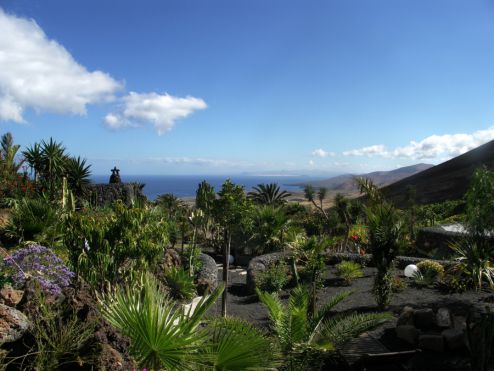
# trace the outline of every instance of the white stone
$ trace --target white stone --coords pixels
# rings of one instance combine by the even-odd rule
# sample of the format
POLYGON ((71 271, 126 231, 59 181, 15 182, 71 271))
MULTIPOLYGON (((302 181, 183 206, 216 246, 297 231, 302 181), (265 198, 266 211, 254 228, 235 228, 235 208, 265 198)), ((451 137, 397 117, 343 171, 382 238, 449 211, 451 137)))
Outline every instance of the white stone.
POLYGON ((407 265, 404 270, 404 275, 409 278, 413 278, 417 273, 419 270, 417 266, 413 264, 409 264, 411 265, 407 265))

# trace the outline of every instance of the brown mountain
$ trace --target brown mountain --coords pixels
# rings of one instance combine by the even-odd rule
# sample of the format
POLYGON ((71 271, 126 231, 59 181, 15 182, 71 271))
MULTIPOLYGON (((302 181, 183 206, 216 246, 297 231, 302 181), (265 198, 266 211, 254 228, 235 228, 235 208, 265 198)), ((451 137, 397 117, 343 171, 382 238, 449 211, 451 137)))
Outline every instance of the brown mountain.
POLYGON ((459 156, 433 167, 384 187, 382 190, 387 198, 394 202, 398 206, 403 207, 406 203, 405 201, 408 187, 414 187, 416 194, 417 203, 422 204, 434 203, 449 200, 454 200, 462 198, 469 186, 473 173, 477 167, 484 165, 491 170, 494 170, 494 141, 491 141, 459 156))
MULTIPOLYGON (((358 192, 358 188, 355 183, 354 178, 357 176, 372 180, 377 186, 382 187, 390 184, 430 168, 434 165, 428 164, 415 164, 417 165, 408 166, 389 171, 378 171, 360 175, 346 174, 323 180, 310 182, 307 183, 317 188, 324 187, 331 191, 335 191, 347 194, 358 192)), ((306 184, 301 184, 299 185, 303 186, 306 184)))

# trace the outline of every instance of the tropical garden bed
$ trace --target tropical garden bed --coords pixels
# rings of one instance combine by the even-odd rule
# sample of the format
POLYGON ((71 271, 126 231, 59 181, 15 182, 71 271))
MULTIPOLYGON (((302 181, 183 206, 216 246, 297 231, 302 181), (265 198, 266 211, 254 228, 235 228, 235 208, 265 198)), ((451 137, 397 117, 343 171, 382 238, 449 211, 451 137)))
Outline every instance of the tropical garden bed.
MULTIPOLYGON (((11 136, 3 135, 0 153, 0 206, 8 210, 0 228, 0 301, 0 364, 3 369, 165 369, 232 370, 251 369, 310 370, 343 368, 361 334, 381 343, 380 349, 399 352, 417 348, 430 351, 424 344, 438 338, 435 332, 422 333, 414 318, 434 318, 440 313, 466 318, 472 310, 491 307, 494 270, 491 263, 493 247, 485 232, 493 229, 494 207, 484 201, 494 199, 494 173, 479 169, 466 199, 442 205, 415 205, 411 196, 409 208, 397 210, 371 182, 358 180, 366 200, 350 200, 338 194, 331 209, 325 209, 326 190, 306 187, 304 193, 312 207, 286 202, 287 194, 275 184, 261 184, 247 195, 244 188, 227 180, 217 193, 206 181, 199 184, 193 208, 171 194, 160 195, 153 203, 138 194, 103 206, 95 202, 97 189, 88 190, 90 168, 83 159, 69 156, 63 146, 52 139, 37 143, 16 156, 19 146, 13 145, 11 136), (452 247, 451 262, 417 261, 415 241, 419 228, 451 219, 464 221, 470 235, 452 247), (230 269, 230 263, 247 252, 253 257, 250 268, 230 269), (417 263, 417 272, 413 278, 400 277, 404 264, 417 263), (459 204, 466 205, 464 215, 451 215, 459 204), (220 258, 221 268, 202 249, 220 258), (194 310, 184 306, 199 295, 194 310), (25 162, 33 172, 19 171, 25 162), (402 320, 407 328, 394 329, 402 320), (414 337, 409 344, 397 341, 414 337)), ((488 367, 494 332, 494 314, 483 311, 462 330, 467 339, 463 348, 467 368, 484 371, 488 367)), ((452 331, 445 334, 446 343, 458 335, 452 331)), ((385 358, 376 368, 383 371, 385 358)))

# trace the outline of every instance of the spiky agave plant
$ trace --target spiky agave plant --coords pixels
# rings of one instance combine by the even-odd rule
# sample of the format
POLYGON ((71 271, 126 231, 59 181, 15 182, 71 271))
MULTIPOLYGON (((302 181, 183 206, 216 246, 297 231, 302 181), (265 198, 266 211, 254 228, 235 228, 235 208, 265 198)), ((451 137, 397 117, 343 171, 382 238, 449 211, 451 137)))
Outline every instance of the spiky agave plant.
POLYGON ((206 343, 206 331, 198 327, 208 309, 212 306, 223 291, 223 286, 219 286, 210 296, 202 299, 197 305, 194 311, 190 310, 186 313, 171 300, 163 294, 155 277, 149 273, 142 276, 140 282, 135 282, 123 288, 115 288, 107 293, 99 295, 100 310, 105 319, 124 334, 130 338, 131 342, 129 350, 140 366, 157 370, 161 369, 174 370, 196 370, 208 364, 208 359, 204 353, 204 347, 206 343))
POLYGON ((392 317, 390 313, 369 313, 363 314, 355 313, 344 315, 331 316, 330 312, 336 305, 348 297, 353 292, 347 291, 336 294, 311 317, 310 313, 310 294, 304 287, 299 286, 292 291, 287 305, 284 305, 276 294, 267 293, 256 290, 262 303, 267 307, 271 322, 271 326, 280 344, 282 350, 288 357, 290 367, 300 367, 304 362, 304 357, 310 354, 319 356, 320 360, 330 356, 349 340, 380 325, 392 317))

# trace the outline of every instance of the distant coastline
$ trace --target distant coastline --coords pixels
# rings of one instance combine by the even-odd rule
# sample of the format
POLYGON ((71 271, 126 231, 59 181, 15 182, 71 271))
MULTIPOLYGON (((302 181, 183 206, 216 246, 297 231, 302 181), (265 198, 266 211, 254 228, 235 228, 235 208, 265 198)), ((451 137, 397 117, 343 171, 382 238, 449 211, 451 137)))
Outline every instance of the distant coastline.
MULTIPOLYGON (((298 184, 320 180, 324 177, 297 176, 280 174, 274 175, 172 175, 127 175, 121 173, 122 182, 137 182, 145 184, 144 193, 150 200, 154 200, 159 194, 171 193, 180 198, 189 199, 194 198, 199 183, 205 180, 213 186, 217 192, 220 190, 221 186, 226 179, 231 179, 234 183, 243 185, 248 192, 257 184, 266 183, 276 183, 284 190, 295 193, 300 193, 302 189, 298 184)), ((93 175, 90 180, 94 183, 108 183, 109 179, 109 175, 93 175)))

